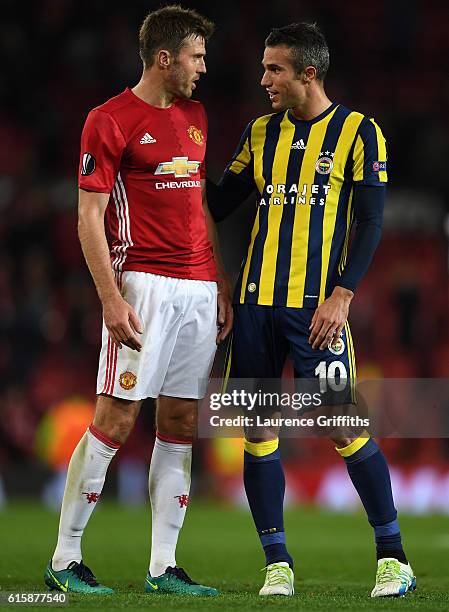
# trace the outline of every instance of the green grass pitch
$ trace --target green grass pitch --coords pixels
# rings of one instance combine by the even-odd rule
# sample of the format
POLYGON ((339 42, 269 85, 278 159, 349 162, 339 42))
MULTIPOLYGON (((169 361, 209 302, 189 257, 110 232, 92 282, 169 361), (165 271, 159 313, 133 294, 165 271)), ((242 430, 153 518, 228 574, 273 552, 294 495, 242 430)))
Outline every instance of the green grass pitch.
MULTIPOLYGON (((327 610, 449 610, 449 518, 439 516, 414 517, 401 516, 401 524, 407 552, 417 576, 418 590, 402 599, 371 600, 369 596, 375 573, 374 549, 372 532, 363 514, 345 514, 325 513, 311 509, 290 510, 285 514, 289 548, 296 560, 296 595, 291 598, 258 598, 257 593, 263 581, 263 558, 248 511, 192 501, 178 547, 178 564, 183 566, 194 579, 219 588, 222 594, 216 598, 185 598, 143 594, 143 585, 148 563, 150 523, 149 508, 127 509, 108 502, 101 503, 92 517, 84 538, 84 559, 103 583, 116 589, 118 595, 105 598, 72 595, 67 610, 100 610, 124 608, 131 610, 260 610, 264 609, 327 610)), ((46 590, 42 578, 45 565, 53 550, 56 536, 58 517, 32 502, 10 504, 0 515, 0 590, 22 592, 42 592, 46 590)), ((8 605, 1 608, 11 610, 14 606, 8 605)))

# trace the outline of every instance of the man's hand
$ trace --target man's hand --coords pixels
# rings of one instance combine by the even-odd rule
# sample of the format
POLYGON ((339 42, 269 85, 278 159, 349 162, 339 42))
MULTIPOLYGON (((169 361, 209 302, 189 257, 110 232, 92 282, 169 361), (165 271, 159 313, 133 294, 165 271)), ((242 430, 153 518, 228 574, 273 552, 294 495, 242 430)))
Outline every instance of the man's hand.
POLYGON ((142 345, 136 334, 141 334, 143 330, 140 322, 134 310, 120 295, 103 303, 103 317, 111 339, 118 348, 122 348, 122 344, 134 350, 140 352, 142 345))
POLYGON ((218 294, 217 298, 218 308, 218 314, 217 321, 219 329, 216 341, 218 345, 224 340, 225 340, 232 328, 233 324, 233 312, 231 294, 232 296, 231 283, 227 277, 223 277, 218 282, 218 294))
POLYGON ((314 314, 309 328, 311 331, 309 341, 313 349, 325 350, 333 338, 338 339, 348 318, 349 306, 354 294, 350 290, 337 286, 330 297, 325 300, 316 310, 314 314))

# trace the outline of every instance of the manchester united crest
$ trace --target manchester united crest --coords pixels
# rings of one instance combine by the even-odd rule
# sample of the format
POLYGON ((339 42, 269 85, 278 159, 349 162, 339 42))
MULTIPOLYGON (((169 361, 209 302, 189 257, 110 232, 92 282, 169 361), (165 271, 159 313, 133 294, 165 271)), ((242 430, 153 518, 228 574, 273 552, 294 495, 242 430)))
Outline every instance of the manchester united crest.
POLYGON ((134 388, 135 387, 137 382, 137 378, 135 374, 129 371, 124 371, 126 372, 121 373, 119 378, 119 382, 121 387, 126 390, 130 390, 134 388))
POLYGON ((191 140, 196 144, 200 146, 203 145, 204 140, 204 136, 201 130, 195 126, 191 125, 188 129, 188 135, 191 140))

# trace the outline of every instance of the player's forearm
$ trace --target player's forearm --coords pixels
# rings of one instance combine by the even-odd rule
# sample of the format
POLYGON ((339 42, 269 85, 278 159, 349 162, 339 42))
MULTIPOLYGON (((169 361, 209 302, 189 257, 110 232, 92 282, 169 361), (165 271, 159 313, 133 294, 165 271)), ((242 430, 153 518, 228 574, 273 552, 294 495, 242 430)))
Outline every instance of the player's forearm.
POLYGON ((216 222, 220 222, 226 218, 243 203, 253 190, 253 186, 247 184, 231 172, 225 172, 219 183, 215 184, 211 179, 207 178, 206 182, 207 186, 207 198, 212 218, 216 222))
POLYGON ((381 228, 373 223, 366 222, 358 225, 352 246, 349 255, 347 265, 343 273, 341 278, 338 282, 339 286, 346 288, 354 292, 367 271, 370 265, 376 249, 380 241, 381 233, 381 228))
POLYGON ((381 238, 383 212, 385 196, 385 188, 361 185, 354 189, 353 203, 357 224, 354 239, 348 255, 347 264, 337 284, 353 293, 368 269, 381 238))
POLYGON ((90 211, 79 215, 78 229, 78 233, 83 253, 90 272, 96 286, 97 292, 102 304, 120 295, 112 270, 110 258, 109 249, 104 230, 104 221, 102 217, 94 211, 90 211))
POLYGON ((215 262, 217 271, 217 275, 219 283, 223 281, 227 281, 227 276, 224 265, 219 244, 218 232, 214 221, 207 207, 205 209, 206 222, 208 234, 209 239, 212 245, 214 257, 215 262))
POLYGON ((208 235, 208 237, 212 245, 217 272, 218 284, 229 284, 222 257, 219 244, 218 234, 215 221, 210 211, 207 194, 206 180, 202 179, 202 201, 208 235))

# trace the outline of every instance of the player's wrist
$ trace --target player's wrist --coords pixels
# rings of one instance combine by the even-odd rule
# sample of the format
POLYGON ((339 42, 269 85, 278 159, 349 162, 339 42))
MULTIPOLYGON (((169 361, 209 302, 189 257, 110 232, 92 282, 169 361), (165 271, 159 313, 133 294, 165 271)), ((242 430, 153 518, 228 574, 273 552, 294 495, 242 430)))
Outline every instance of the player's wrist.
POLYGON ((108 289, 98 291, 99 298, 102 304, 103 308, 105 308, 110 305, 119 302, 123 301, 123 298, 120 293, 117 287, 113 287, 108 289))
POLYGON ((223 271, 221 272, 219 271, 217 275, 217 282, 218 292, 221 293, 231 293, 231 287, 232 287, 230 279, 228 275, 223 271))
POLYGON ((351 301, 354 296, 354 292, 349 289, 340 286, 336 286, 333 291, 332 295, 350 303, 351 301))

